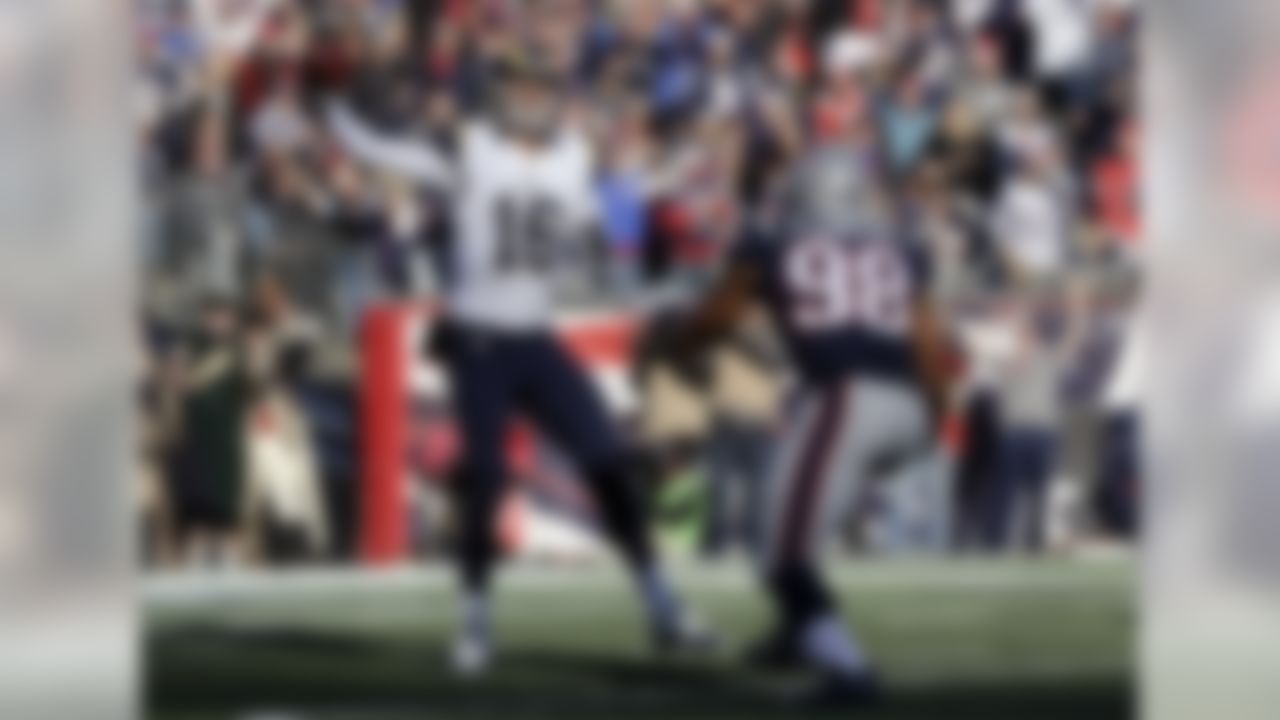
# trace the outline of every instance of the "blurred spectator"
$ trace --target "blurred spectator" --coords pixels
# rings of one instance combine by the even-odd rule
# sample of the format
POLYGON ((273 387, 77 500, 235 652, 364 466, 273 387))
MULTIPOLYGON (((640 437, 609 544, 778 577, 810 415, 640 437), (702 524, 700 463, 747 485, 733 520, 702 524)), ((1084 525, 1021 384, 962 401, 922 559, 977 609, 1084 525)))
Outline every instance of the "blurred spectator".
POLYGON ((1079 98, 1087 62, 1093 49, 1092 16, 1096 0, 1034 0, 1020 4, 1032 29, 1035 49, 1035 71, 1044 93, 1045 100, 1055 111, 1062 112, 1079 98))
POLYGON ((286 154, 301 151, 312 141, 313 126, 302 105, 301 90, 296 77, 282 73, 275 79, 275 85, 253 113, 249 121, 249 131, 257 151, 267 154, 286 154))
POLYGON ((759 321, 741 331, 739 336, 713 350, 709 358, 711 422, 707 453, 708 511, 701 548, 706 556, 718 556, 733 547, 749 547, 760 530, 758 514, 764 496, 762 491, 768 464, 768 448, 775 437, 774 421, 780 410, 782 359, 773 347, 767 324, 759 321))
POLYGON ((915 233, 928 252, 930 263, 931 294, 944 307, 957 307, 981 293, 989 283, 995 266, 995 259, 980 217, 975 217, 965 202, 962 190, 947 182, 947 177, 937 165, 917 173, 908 201, 912 225, 915 233))
POLYGON ((1072 209, 1063 186, 1064 180, 1054 156, 1044 153, 1032 153, 1017 164, 1000 189, 990 220, 994 238, 1008 270, 1013 276, 1032 282, 1045 282, 1064 271, 1071 251, 1072 209))
POLYGON ((330 525, 324 501, 313 433, 302 406, 289 385, 291 371, 300 371, 285 365, 290 356, 282 351, 281 337, 273 333, 266 317, 260 316, 251 328, 247 341, 249 371, 254 385, 254 395, 242 431, 245 436, 246 455, 245 520, 259 556, 275 563, 292 562, 321 556, 330 546, 330 525))
POLYGON ((1006 162, 1015 165, 1062 154, 1059 132, 1046 112, 1042 101, 1035 91, 1024 86, 1014 91, 1008 107, 999 120, 996 130, 996 137, 1006 162))
POLYGON ((229 164, 225 120, 220 109, 211 105, 215 101, 210 99, 173 120, 187 125, 177 161, 184 171, 178 173, 173 184, 166 185, 161 191, 168 198, 156 229, 163 241, 156 253, 156 261, 175 281, 168 289, 178 294, 165 299, 190 316, 199 304, 199 299, 210 294, 233 296, 239 291, 239 270, 242 259, 242 235, 236 223, 243 198, 242 178, 229 164))
POLYGON ((1139 409, 1143 360, 1142 346, 1137 337, 1137 324, 1127 314, 1116 319, 1118 327, 1113 328, 1117 345, 1101 400, 1102 421, 1099 436, 1096 488, 1097 517, 1100 528, 1111 537, 1134 538, 1139 530, 1143 471, 1141 459, 1141 417, 1139 409))
POLYGON ((933 139, 929 152, 930 160, 939 165, 946 182, 963 200, 968 208, 974 211, 991 202, 995 195, 1002 169, 999 151, 989 128, 982 125, 971 104, 965 98, 957 98, 950 103, 945 110, 938 132, 933 139))
POLYGON ((1140 168, 1138 128, 1130 123, 1119 131, 1110 151, 1096 161, 1092 168, 1094 195, 1093 200, 1099 224, 1110 240, 1126 248, 1134 248, 1141 234, 1139 207, 1140 185, 1139 172, 1140 168))
POLYGON ((989 132, 1000 125, 1008 113, 1015 87, 1006 80, 1001 62, 1000 48, 995 38, 987 34, 975 34, 969 38, 963 60, 965 71, 956 85, 957 90, 956 99, 961 99, 971 105, 977 122, 983 130, 989 132))
POLYGON ((176 460, 170 480, 169 495, 174 503, 179 545, 186 562, 198 564, 237 562, 247 557, 241 523, 244 499, 245 452, 243 430, 250 402, 250 385, 240 338, 240 323, 236 306, 224 298, 210 298, 202 309, 200 331, 187 350, 190 359, 182 372, 183 378, 179 439, 176 445, 176 460))
POLYGON ((170 566, 179 560, 176 542, 177 520, 172 487, 168 483, 180 469, 180 441, 185 355, 154 338, 147 337, 148 344, 143 350, 144 375, 141 386, 139 434, 140 448, 139 466, 141 535, 141 545, 144 559, 149 565, 170 566))
POLYGON ((907 173, 914 167, 924 153, 933 135, 937 121, 937 111, 934 101, 928 97, 924 79, 916 69, 902 72, 890 90, 890 96, 883 106, 881 120, 883 124, 885 148, 891 169, 898 173, 907 173))
POLYGON ((1033 300, 1015 309, 1015 345, 1000 371, 1001 382, 998 399, 1001 410, 1001 431, 998 480, 989 500, 991 544, 1000 548, 1014 547, 1031 550, 1043 550, 1046 538, 1046 515, 1050 484, 1054 474, 1061 430, 1061 383, 1067 359, 1062 322, 1058 309, 1033 300))

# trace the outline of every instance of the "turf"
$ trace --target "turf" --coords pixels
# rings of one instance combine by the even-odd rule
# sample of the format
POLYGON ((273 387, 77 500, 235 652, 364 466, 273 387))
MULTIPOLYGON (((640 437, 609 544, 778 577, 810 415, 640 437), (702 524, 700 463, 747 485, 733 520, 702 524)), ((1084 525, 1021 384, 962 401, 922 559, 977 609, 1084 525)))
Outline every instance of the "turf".
MULTIPOLYGON (((500 664, 491 675, 477 682, 453 677, 443 660, 453 621, 453 597, 447 573, 432 571, 380 580, 351 574, 316 583, 283 581, 221 594, 157 594, 148 604, 149 717, 165 720, 261 719, 388 720, 403 718, 730 718, 739 719, 797 717, 796 707, 785 701, 799 678, 747 672, 736 664, 731 650, 711 660, 663 662, 651 656, 628 584, 611 569, 515 569, 499 587, 500 664)), ((848 610, 889 686, 884 704, 855 716, 880 719, 1099 720, 1131 717, 1131 647, 1134 628, 1130 563, 1113 561, 1099 563, 1003 561, 848 563, 835 572, 848 610)), ((682 567, 678 579, 705 613, 736 643, 749 639, 765 626, 766 608, 743 567, 682 567)))

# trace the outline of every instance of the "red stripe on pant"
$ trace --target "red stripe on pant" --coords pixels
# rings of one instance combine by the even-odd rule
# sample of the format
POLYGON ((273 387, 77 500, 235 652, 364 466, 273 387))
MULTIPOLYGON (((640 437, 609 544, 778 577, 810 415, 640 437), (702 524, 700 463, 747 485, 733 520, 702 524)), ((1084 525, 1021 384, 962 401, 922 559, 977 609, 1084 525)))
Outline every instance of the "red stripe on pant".
POLYGON ((816 506, 828 473, 831 454, 845 415, 846 389, 842 387, 825 395, 820 401, 819 414, 809 440, 802 452, 798 476, 790 481, 790 494, 782 529, 782 552, 778 559, 785 560, 799 559, 803 555, 805 534, 813 527, 816 506))

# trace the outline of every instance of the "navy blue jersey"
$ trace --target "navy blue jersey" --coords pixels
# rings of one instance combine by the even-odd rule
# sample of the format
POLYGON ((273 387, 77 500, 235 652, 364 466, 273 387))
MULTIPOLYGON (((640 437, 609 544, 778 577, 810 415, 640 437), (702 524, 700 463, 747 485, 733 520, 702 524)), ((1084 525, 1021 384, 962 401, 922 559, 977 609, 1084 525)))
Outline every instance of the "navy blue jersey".
POLYGON ((914 303, 925 288, 927 269, 923 254, 914 247, 887 234, 872 236, 816 231, 778 233, 757 233, 742 239, 737 259, 755 266, 760 280, 759 289, 805 382, 822 383, 860 374, 914 382, 917 368, 911 338, 914 303))

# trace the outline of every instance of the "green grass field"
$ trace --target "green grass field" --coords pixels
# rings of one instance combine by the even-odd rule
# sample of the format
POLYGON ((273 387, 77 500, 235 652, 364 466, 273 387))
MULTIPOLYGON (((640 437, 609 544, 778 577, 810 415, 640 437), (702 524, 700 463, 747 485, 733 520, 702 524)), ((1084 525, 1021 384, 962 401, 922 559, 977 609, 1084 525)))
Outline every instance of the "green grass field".
MULTIPOLYGON (((651 657, 628 584, 613 569, 513 569, 501 581, 498 626, 501 653, 496 671, 481 681, 455 679, 443 660, 455 613, 449 574, 437 570, 383 577, 336 576, 313 582, 302 576, 263 586, 194 594, 150 593, 147 614, 150 717, 165 720, 261 719, 386 720, 405 718, 780 718, 798 715, 782 698, 798 678, 755 675, 736 666, 732 650, 714 660, 668 664, 651 657)), ((884 705, 856 716, 881 719, 1104 720, 1130 717, 1134 620, 1131 562, 1111 560, 1087 562, 971 561, 948 563, 917 561, 849 563, 835 570, 847 609, 889 685, 884 705)), ((696 603, 734 642, 746 642, 765 626, 766 607, 743 567, 685 565, 677 576, 696 603)))

